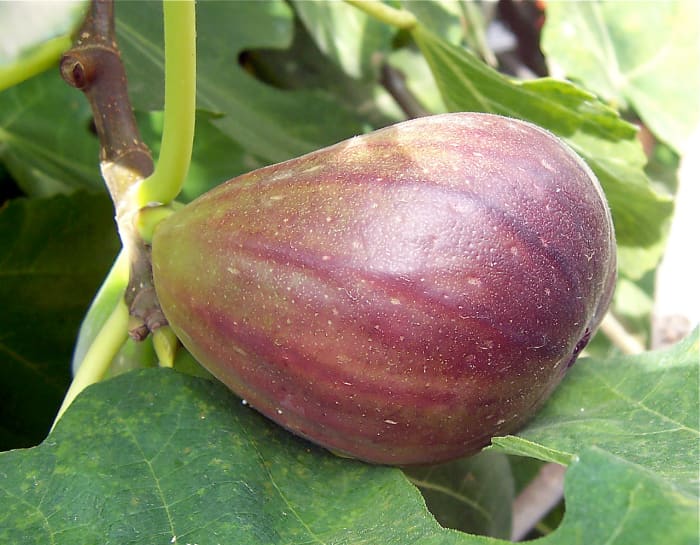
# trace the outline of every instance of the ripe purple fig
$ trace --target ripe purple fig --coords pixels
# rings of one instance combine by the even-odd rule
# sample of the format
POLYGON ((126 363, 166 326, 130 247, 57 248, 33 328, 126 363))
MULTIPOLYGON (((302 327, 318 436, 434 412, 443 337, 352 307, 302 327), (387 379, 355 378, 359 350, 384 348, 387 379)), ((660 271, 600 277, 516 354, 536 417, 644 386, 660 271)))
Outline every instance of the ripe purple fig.
POLYGON ((295 433, 328 448, 365 461, 400 465, 439 462, 476 452, 495 436, 516 431, 546 400, 600 322, 612 296, 616 273, 616 249, 610 213, 596 177, 578 156, 552 134, 528 123, 489 114, 455 113, 410 120, 228 181, 175 213, 156 228, 152 250, 155 286, 163 311, 181 341, 199 362, 258 411, 295 433))

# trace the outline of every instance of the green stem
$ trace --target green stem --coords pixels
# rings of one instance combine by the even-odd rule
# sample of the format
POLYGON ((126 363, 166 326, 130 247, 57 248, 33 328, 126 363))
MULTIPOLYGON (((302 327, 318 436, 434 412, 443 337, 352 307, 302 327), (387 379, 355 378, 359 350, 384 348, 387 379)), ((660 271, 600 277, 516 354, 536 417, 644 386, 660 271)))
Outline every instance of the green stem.
POLYGON ((129 276, 130 263, 128 254, 122 249, 94 298, 82 322, 73 354, 72 365, 73 374, 76 374, 95 338, 112 312, 118 300, 123 299, 129 276))
POLYGON ((363 11, 372 17, 382 22, 400 29, 410 30, 415 27, 417 23, 417 19, 411 12, 401 9, 393 8, 379 0, 344 0, 349 4, 363 11))
POLYGON ((149 245, 152 243, 152 239, 155 228, 159 223, 174 213, 176 208, 183 206, 179 203, 173 203, 173 205, 147 207, 140 209, 134 217, 134 225, 136 230, 144 242, 149 245))
POLYGON ((127 338, 127 333, 129 318, 129 312, 123 298, 119 299, 114 309, 94 339, 83 360, 80 365, 55 419, 52 429, 77 396, 88 386, 100 381, 108 370, 113 359, 127 338))
POLYGON ((164 125, 160 152, 154 172, 139 185, 137 201, 141 207, 154 203, 167 204, 174 200, 180 192, 190 164, 194 134, 196 99, 196 50, 195 5, 193 0, 181 1, 167 1, 163 2, 164 18, 165 82, 164 125))
POLYGON ((48 69, 57 64, 63 52, 71 48, 72 42, 70 35, 65 35, 50 40, 44 43, 29 54, 6 66, 0 67, 0 92, 28 79, 48 69))
POLYGON ((170 326, 163 326, 152 332, 152 340, 154 349, 161 367, 173 368, 175 357, 179 342, 177 337, 170 326))

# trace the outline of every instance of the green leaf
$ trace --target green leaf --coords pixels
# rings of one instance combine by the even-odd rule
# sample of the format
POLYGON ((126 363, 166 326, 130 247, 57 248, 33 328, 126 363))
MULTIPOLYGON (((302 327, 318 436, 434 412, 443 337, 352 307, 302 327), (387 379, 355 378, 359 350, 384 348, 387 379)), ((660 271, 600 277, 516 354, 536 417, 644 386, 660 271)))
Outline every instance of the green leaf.
MULTIPOLYGON (((201 2, 197 6, 197 34, 207 38, 198 40, 198 107, 215 115, 211 122, 251 154, 268 162, 277 162, 306 153, 364 131, 363 118, 326 92, 311 90, 284 91, 267 85, 248 74, 237 60, 244 50, 288 47, 292 39, 293 20, 291 8, 282 1, 201 2)), ((130 82, 130 93, 135 109, 160 110, 163 106, 162 14, 159 3, 124 2, 119 4, 116 12, 118 36, 130 82)))
POLYGON ((643 171, 645 160, 641 147, 636 140, 636 129, 619 118, 615 112, 596 100, 593 95, 567 82, 543 79, 522 83, 509 80, 484 64, 466 50, 445 42, 419 25, 412 33, 430 66, 448 108, 453 111, 485 111, 527 120, 550 130, 562 138, 586 160, 598 177, 606 193, 615 223, 618 244, 629 252, 621 259, 620 270, 636 278, 644 272, 633 268, 627 263, 653 265, 660 256, 660 249, 655 245, 663 235, 663 226, 672 211, 670 200, 655 193, 643 171), (653 255, 646 261, 635 256, 640 248, 653 255))
POLYGON ((492 451, 484 451, 474 456, 439 465, 408 468, 404 470, 412 483, 419 487, 431 512, 442 526, 473 533, 508 539, 511 532, 511 507, 514 497, 514 483, 508 459, 505 455, 492 451))
POLYGON ((320 51, 313 38, 298 18, 294 19, 292 44, 283 49, 252 49, 244 52, 241 61, 247 72, 254 74, 257 79, 264 82, 268 85, 285 91, 312 90, 330 95, 345 108, 353 112, 360 113, 363 123, 368 127, 380 127, 405 119, 405 115, 397 104, 376 78, 359 79, 349 76, 335 63, 320 51))
POLYGON ((394 33, 393 29, 352 6, 343 2, 329 2, 325 0, 291 0, 295 10, 321 51, 343 69, 346 74, 355 78, 369 78, 377 72, 376 59, 379 54, 388 52, 391 38, 394 33))
MULTIPOLYGON (((18 544, 54 544, 193 543, 300 544, 304 543, 403 544, 408 543, 462 545, 509 543, 442 530, 427 512, 421 497, 399 470, 338 458, 288 433, 245 406, 220 384, 162 369, 129 373, 93 386, 79 396, 47 440, 38 447, 0 454, 0 521, 0 542, 18 544)), ((662 543, 690 544, 697 535, 697 506, 688 494, 670 486, 666 480, 600 448, 584 448, 572 462, 566 477, 566 515, 560 528, 547 538, 547 543, 563 545, 662 543)))
POLYGON ((698 542, 698 506, 697 499, 683 493, 647 472, 596 447, 585 447, 567 472, 565 485, 566 513, 559 529, 536 543, 543 545, 565 544, 570 545, 588 545, 592 544, 623 545, 654 544, 693 545, 698 542))
POLYGON ((45 436, 70 380, 70 358, 76 333, 86 309, 119 246, 114 227, 112 205, 106 197, 77 193, 69 197, 63 196, 47 199, 23 199, 12 201, 0 211, 0 369, 0 448, 4 449, 35 444, 45 436))
POLYGON ((698 496, 698 463, 700 451, 698 384, 700 363, 698 329, 683 342, 666 351, 602 360, 582 359, 569 372, 565 380, 536 417, 517 437, 495 438, 494 444, 509 453, 531 456, 545 460, 566 463, 591 445, 632 467, 636 467, 640 474, 648 474, 679 493, 698 496))
POLYGON ((0 93, 0 159, 26 195, 42 197, 84 189, 102 191, 103 186, 99 170, 99 143, 90 129, 92 116, 89 105, 82 94, 65 83, 56 71, 44 73, 8 90, 0 93))
POLYGON ((403 8, 413 13, 424 27, 447 42, 457 45, 466 45, 493 66, 498 62, 489 46, 486 36, 486 30, 490 20, 494 18, 496 10, 495 3, 467 2, 455 2, 451 0, 410 0, 403 3, 403 8))
POLYGON ((465 11, 459 3, 448 0, 413 0, 409 2, 404 2, 403 8, 413 13, 422 24, 433 33, 441 37, 441 39, 453 44, 461 44, 465 37, 465 32, 472 22, 477 21, 465 21, 465 11))
POLYGON ((657 136, 671 145, 679 152, 685 149, 686 141, 700 120, 700 49, 698 43, 700 13, 695 0, 682 0, 670 2, 600 2, 553 3, 547 7, 547 18, 543 33, 543 46, 549 63, 606 99, 631 106, 657 136))
POLYGON ((237 543, 269 545, 280 543, 403 543, 396 535, 419 541, 441 531, 427 513, 417 507, 422 503, 418 491, 406 482, 400 471, 339 459, 290 435, 244 406, 219 384, 165 370, 130 373, 87 389, 75 402, 46 442, 36 449, 0 454, 0 505, 0 543, 108 544, 139 543, 237 543))
POLYGON ((430 68, 422 54, 413 48, 401 48, 391 53, 387 59, 388 64, 397 70, 405 79, 405 84, 412 94, 425 109, 432 114, 443 113, 447 111, 445 104, 432 76, 430 68))

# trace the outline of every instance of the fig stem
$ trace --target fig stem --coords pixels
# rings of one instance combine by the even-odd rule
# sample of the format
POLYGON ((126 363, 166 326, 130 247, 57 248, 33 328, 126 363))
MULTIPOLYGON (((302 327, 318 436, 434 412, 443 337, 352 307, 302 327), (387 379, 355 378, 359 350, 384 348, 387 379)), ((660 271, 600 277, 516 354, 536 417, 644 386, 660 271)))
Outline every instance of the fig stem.
POLYGON ((73 375, 76 374, 96 336, 110 315, 117 300, 124 297, 124 292, 128 282, 130 265, 128 257, 122 249, 115 260, 111 268, 93 299, 89 308, 83 319, 73 353, 72 364, 73 375))
POLYGON ((374 18, 382 22, 400 29, 411 30, 419 23, 413 13, 403 9, 397 9, 385 4, 380 0, 345 0, 345 2, 359 9, 374 18))
POLYGON ((140 210, 151 202, 171 202, 179 192, 189 167, 193 140, 195 109, 195 14, 194 1, 164 2, 166 102, 165 122, 163 134, 163 150, 156 178, 149 178, 154 171, 150 151, 142 141, 128 95, 126 74, 116 40, 113 0, 93 0, 84 22, 77 32, 74 46, 63 55, 60 68, 62 76, 67 83, 83 91, 91 105, 101 148, 100 163, 102 174, 115 207, 117 224, 122 244, 131 264, 130 278, 126 291, 126 298, 130 313, 141 321, 131 329, 130 334, 136 340, 143 340, 152 329, 167 324, 158 303, 153 284, 149 245, 145 243, 137 226, 140 210))
POLYGON ((100 144, 100 164, 102 175, 115 207, 117 226, 124 250, 131 264, 128 295, 133 295, 133 286, 149 285, 149 279, 139 277, 139 273, 150 273, 150 264, 143 263, 151 258, 146 252, 134 225, 133 217, 139 208, 135 193, 136 185, 153 171, 153 163, 149 149, 142 141, 128 95, 126 74, 116 40, 114 20, 114 8, 112 0, 93 0, 83 23, 77 32, 74 46, 63 54, 60 67, 62 77, 70 85, 82 91, 90 103, 100 144))
POLYGON ((119 298, 114 309, 92 342, 72 382, 52 425, 52 430, 63 414, 78 395, 88 386, 100 381, 105 375, 114 357, 127 339, 127 326, 129 318, 129 311, 123 299, 119 298))
POLYGON ((152 336, 153 346, 157 356, 159 364, 162 367, 172 368, 174 365, 175 355, 179 346, 179 342, 174 332, 170 326, 164 326, 153 331, 152 336))
POLYGON ((52 67, 60 59, 63 52, 71 47, 72 41, 70 35, 64 35, 52 39, 44 43, 29 54, 20 58, 8 65, 0 67, 0 92, 29 79, 34 76, 52 67))
POLYGON ((195 5, 193 0, 171 2, 163 2, 164 28, 165 74, 164 124, 160 151, 154 172, 139 184, 136 197, 139 207, 155 204, 168 204, 175 199, 180 192, 190 165, 194 136, 196 101, 196 42, 195 5))
POLYGON ((175 209, 171 206, 159 205, 160 206, 146 207, 141 209, 134 217, 134 226, 144 242, 151 244, 152 239, 155 228, 160 222, 174 213, 175 209))

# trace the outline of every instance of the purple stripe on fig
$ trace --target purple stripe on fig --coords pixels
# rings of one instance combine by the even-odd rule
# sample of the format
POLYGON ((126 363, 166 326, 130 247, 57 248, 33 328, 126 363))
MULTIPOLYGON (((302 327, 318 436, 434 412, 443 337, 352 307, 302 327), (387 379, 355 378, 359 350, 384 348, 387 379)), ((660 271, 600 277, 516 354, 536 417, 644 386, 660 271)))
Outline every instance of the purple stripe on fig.
POLYGON ((154 281, 165 314, 184 345, 210 371, 260 412, 296 433, 333 450, 376 463, 403 464, 438 462, 476 452, 496 434, 515 432, 546 400, 601 320, 611 298, 615 279, 615 244, 611 219, 600 186, 584 163, 554 136, 529 124, 492 115, 461 113, 414 119, 295 159, 248 173, 219 186, 165 220, 153 236, 154 281))

